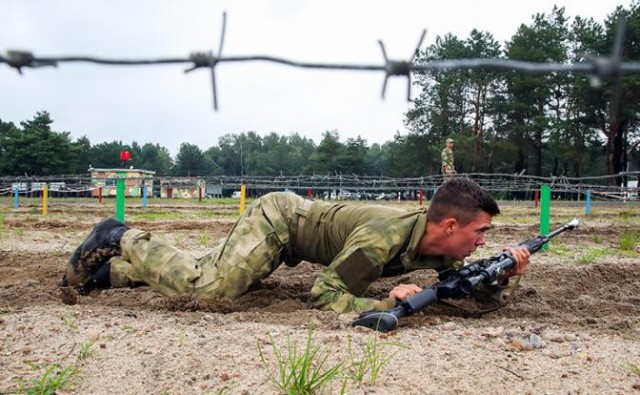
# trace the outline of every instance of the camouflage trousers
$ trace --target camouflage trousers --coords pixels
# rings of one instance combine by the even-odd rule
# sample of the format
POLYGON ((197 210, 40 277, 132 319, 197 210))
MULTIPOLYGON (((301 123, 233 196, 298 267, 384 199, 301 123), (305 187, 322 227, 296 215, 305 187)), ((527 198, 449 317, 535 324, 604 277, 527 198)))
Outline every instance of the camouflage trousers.
POLYGON ((304 199, 292 193, 278 192, 265 195, 253 202, 236 222, 226 239, 210 253, 198 259, 189 253, 182 251, 155 235, 133 228, 124 233, 121 241, 122 255, 111 259, 111 287, 127 287, 139 282, 145 283, 155 290, 167 296, 190 293, 205 297, 214 297, 223 296, 233 299, 245 293, 251 285, 270 274, 284 261, 295 264, 295 258, 292 254, 298 216, 296 212, 303 203, 304 199))

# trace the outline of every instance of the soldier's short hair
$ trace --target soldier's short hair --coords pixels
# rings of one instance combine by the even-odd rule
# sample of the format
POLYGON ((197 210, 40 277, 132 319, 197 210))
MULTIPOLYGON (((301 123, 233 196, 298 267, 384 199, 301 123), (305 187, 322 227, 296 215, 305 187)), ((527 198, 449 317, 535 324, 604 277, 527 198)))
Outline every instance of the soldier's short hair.
POLYGON ((482 211, 492 216, 500 214, 500 210, 496 202, 488 191, 484 189, 472 180, 465 178, 453 178, 444 182, 437 191, 429 206, 427 213, 428 221, 433 222, 439 222, 447 217, 455 217, 463 226, 469 223, 477 216, 478 212, 482 211))
POLYGON ((449 143, 454 143, 454 140, 452 138, 448 138, 446 141, 447 145, 449 143))

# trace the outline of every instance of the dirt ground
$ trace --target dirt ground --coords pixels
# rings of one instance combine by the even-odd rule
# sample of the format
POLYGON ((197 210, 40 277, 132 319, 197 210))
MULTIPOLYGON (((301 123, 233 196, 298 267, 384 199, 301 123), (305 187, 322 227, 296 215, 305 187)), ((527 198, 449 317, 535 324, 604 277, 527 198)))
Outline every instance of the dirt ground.
MULTIPOLYGON (((343 381, 347 394, 619 394, 640 393, 640 357, 640 253, 618 250, 621 234, 640 231, 640 208, 629 206, 607 209, 596 207, 588 218, 580 207, 552 211, 552 229, 578 215, 582 226, 555 239, 549 252, 537 254, 509 306, 477 318, 445 305, 433 306, 416 315, 402 319, 398 329, 385 335, 350 326, 356 315, 309 310, 305 303, 319 267, 306 262, 294 268, 282 267, 254 290, 233 303, 208 305, 188 297, 162 297, 146 288, 106 290, 78 298, 73 305, 62 303, 57 285, 70 254, 100 218, 114 214, 111 208, 94 205, 52 204, 45 218, 34 207, 3 208, 0 232, 0 393, 16 393, 44 376, 46 368, 58 364, 50 376, 74 368, 76 373, 57 394, 278 394, 271 377, 278 376, 276 351, 288 351, 287 339, 302 351, 311 325, 313 342, 327 358, 327 367, 341 362, 348 366, 374 343, 378 362, 386 361, 377 376, 368 371, 361 381, 343 378, 330 383, 323 393, 339 393, 343 381)), ((141 208, 128 209, 129 225, 159 233, 196 256, 204 254, 231 228, 233 216, 205 219, 197 213, 230 210, 226 207, 187 205, 183 207, 152 207, 180 213, 181 219, 135 219, 141 208)), ((537 210, 531 207, 506 207, 477 257, 487 257, 505 246, 537 235, 537 210)), ((427 286, 436 280, 432 272, 415 272, 401 277, 375 282, 367 295, 382 298, 396 283, 411 282, 427 286)))

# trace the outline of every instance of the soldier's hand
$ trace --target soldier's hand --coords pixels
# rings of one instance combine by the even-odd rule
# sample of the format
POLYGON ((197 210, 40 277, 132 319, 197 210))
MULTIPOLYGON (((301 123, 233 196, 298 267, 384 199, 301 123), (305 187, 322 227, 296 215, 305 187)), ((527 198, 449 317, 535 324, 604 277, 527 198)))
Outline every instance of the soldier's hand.
POLYGON ((389 297, 394 298, 400 300, 404 300, 422 290, 423 289, 415 284, 400 284, 393 288, 389 294, 389 297))
POLYGON ((504 250, 508 250, 515 259, 516 261, 514 267, 505 272, 503 277, 507 278, 518 275, 522 275, 526 270, 531 253, 529 251, 526 247, 512 247, 504 250))

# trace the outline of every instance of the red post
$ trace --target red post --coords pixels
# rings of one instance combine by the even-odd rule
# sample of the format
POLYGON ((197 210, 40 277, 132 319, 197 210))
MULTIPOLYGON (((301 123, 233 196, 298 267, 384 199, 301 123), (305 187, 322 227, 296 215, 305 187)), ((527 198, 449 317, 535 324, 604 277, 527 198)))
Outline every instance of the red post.
POLYGON ((537 208, 539 207, 540 199, 540 190, 536 190, 534 194, 534 207, 537 208))
POLYGON ((307 195, 307 196, 310 200, 313 196, 312 192, 312 188, 308 188, 307 195))
POLYGON ((421 187, 419 190, 419 205, 422 206, 423 202, 423 190, 421 187))
POLYGON ((201 204, 202 200, 202 187, 199 187, 199 201, 201 204))
POLYGON ((102 204, 102 187, 100 187, 99 186, 98 191, 99 204, 102 204))

